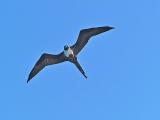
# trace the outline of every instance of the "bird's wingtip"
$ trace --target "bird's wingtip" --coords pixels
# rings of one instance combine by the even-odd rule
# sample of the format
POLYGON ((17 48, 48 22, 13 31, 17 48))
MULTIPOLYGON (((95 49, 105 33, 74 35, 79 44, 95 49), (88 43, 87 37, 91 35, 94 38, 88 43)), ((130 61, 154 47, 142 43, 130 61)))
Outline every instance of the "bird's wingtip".
POLYGON ((30 79, 29 77, 27 80, 27 84, 30 80, 30 79))
POLYGON ((29 81, 30 80, 27 80, 27 85, 29 81))
POLYGON ((113 29, 115 29, 115 27, 107 26, 102 27, 107 31, 113 29))
POLYGON ((111 29, 115 29, 115 27, 111 27, 111 29))
POLYGON ((108 26, 110 30, 111 29, 115 29, 115 27, 108 26))

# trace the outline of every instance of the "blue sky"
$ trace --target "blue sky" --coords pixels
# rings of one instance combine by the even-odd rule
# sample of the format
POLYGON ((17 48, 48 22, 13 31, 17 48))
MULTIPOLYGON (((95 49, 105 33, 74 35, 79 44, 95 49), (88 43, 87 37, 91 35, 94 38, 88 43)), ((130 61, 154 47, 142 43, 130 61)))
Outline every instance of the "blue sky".
POLYGON ((160 120, 160 86, 160 55, 160 35, 159 37, 160 19, 160 1, 158 0, 99 0, 82 0, 78 1, 72 0, 23 0, 8 0, 0 2, 0 35, 1 73, 0 96, 0 120, 7 120, 82 120, 152 120, 160 120), (100 35, 93 38, 78 56, 80 62, 89 77, 87 81, 71 63, 64 63, 48 67, 42 71, 27 85, 26 81, 29 73, 35 63, 42 53, 46 52, 56 54, 63 50, 63 45, 68 44, 72 44, 75 42, 80 29, 105 25, 113 26, 115 29, 100 35))

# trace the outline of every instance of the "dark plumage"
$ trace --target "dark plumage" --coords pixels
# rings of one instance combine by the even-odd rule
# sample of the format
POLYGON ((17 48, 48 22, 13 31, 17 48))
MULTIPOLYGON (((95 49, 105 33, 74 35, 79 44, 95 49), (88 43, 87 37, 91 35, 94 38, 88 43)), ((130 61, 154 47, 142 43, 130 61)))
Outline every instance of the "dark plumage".
POLYGON ((77 59, 77 56, 78 54, 87 43, 88 41, 91 37, 99 34, 109 30, 112 29, 113 29, 113 27, 105 26, 104 27, 100 27, 85 29, 81 30, 80 32, 76 43, 70 47, 66 45, 65 47, 64 45, 64 51, 57 55, 48 54, 46 53, 42 54, 42 55, 33 68, 30 73, 27 81, 28 82, 39 72, 46 66, 60 63, 66 61, 72 62, 79 70, 84 76, 86 79, 87 77, 84 71, 79 63, 77 59))
POLYGON ((113 27, 106 26, 104 27, 100 27, 94 28, 84 29, 80 31, 78 38, 76 43, 72 46, 71 47, 73 50, 75 55, 76 54, 77 55, 81 50, 88 42, 88 41, 91 37, 107 31, 111 29, 113 29, 113 27))

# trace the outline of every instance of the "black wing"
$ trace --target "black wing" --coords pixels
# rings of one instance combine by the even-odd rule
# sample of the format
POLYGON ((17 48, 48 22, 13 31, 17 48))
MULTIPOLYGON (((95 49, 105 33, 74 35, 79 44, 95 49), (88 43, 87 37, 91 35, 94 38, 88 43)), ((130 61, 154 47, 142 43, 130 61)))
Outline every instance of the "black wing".
POLYGON ((78 37, 77 42, 72 46, 71 47, 73 50, 75 55, 77 55, 81 50, 87 43, 88 41, 91 37, 99 34, 109 30, 112 29, 113 29, 113 27, 105 26, 104 27, 100 27, 85 29, 81 30, 78 37))
POLYGON ((27 83, 39 72, 46 66, 49 65, 60 63, 65 61, 66 60, 64 55, 62 51, 61 53, 57 55, 47 54, 46 53, 42 54, 40 58, 37 62, 34 67, 31 71, 28 78, 27 83))

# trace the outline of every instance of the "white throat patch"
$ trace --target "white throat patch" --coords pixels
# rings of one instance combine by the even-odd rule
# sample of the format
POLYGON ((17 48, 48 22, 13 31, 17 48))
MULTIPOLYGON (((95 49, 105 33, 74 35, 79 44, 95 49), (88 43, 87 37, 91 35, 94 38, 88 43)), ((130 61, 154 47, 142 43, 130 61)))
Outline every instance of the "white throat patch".
POLYGON ((74 53, 73 52, 71 48, 69 46, 68 50, 64 50, 64 54, 66 57, 70 57, 68 56, 74 53))

